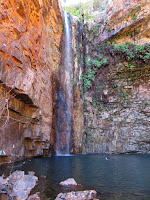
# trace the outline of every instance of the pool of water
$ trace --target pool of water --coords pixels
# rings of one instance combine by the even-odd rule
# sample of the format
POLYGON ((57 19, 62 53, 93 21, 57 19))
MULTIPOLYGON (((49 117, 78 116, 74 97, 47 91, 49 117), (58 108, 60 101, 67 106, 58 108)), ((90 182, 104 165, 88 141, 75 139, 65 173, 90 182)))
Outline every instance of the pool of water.
MULTIPOLYGON (((66 156, 56 156, 49 158, 34 158, 30 160, 26 160, 23 162, 18 162, 14 164, 14 170, 23 170, 27 173, 29 171, 34 171, 35 175, 39 177, 39 181, 33 192, 39 191, 41 194, 41 200, 50 200, 55 198, 59 192, 64 192, 76 190, 91 189, 95 189, 98 193, 98 197, 102 200, 150 200, 150 155, 115 155, 95 154, 93 155, 88 155, 66 156), (82 185, 75 188, 71 187, 62 188, 58 183, 70 177, 74 178, 74 179, 82 185)), ((0 175, 4 174, 7 176, 11 169, 11 165, 0 166, 0 175)))

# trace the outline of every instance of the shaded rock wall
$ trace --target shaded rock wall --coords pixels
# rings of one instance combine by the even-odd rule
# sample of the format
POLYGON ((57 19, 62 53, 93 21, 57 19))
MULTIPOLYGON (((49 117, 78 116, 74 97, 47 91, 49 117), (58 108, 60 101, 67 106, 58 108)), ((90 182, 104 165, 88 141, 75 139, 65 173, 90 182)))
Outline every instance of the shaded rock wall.
POLYGON ((0 8, 0 90, 0 97, 1 95, 0 110, 1 114, 0 143, 1 156, 0 157, 1 161, 9 161, 13 153, 13 158, 26 156, 47 155, 49 152, 52 129, 52 70, 58 67, 60 55, 60 49, 59 49, 62 31, 63 27, 61 14, 58 1, 48 0, 39 1, 39 0, 30 1, 20 0, 13 0, 9 1, 2 1, 0 8))
POLYGON ((85 128, 83 136, 83 152, 90 153, 128 153, 132 152, 139 153, 150 153, 150 55, 150 49, 149 40, 150 28, 149 30, 150 17, 149 2, 144 0, 140 1, 127 1, 121 0, 118 5, 118 1, 107 1, 105 8, 100 12, 95 12, 95 18, 86 23, 86 38, 87 42, 86 63, 86 71, 83 75, 85 92, 84 97, 84 106, 85 128), (134 44, 123 44, 126 42, 130 42, 134 44))
POLYGON ((83 94, 81 77, 82 73, 82 69, 83 65, 82 66, 83 56, 82 57, 83 48, 82 44, 83 28, 81 22, 78 18, 74 17, 72 19, 72 39, 73 59, 74 62, 73 67, 73 91, 73 131, 74 151, 76 153, 81 153, 82 151, 82 138, 84 129, 84 125, 83 106, 83 99, 82 101, 83 94))
POLYGON ((66 57, 65 52, 65 34, 63 33, 62 37, 61 48, 63 51, 61 55, 60 64, 60 68, 53 70, 53 92, 54 90, 53 97, 53 111, 54 109, 53 116, 53 141, 51 139, 52 149, 55 153, 56 149, 56 141, 59 137, 59 145, 62 150, 66 148, 66 133, 65 135, 67 124, 66 126, 67 120, 67 106, 70 105, 71 107, 71 121, 70 128, 71 132, 70 143, 70 153, 82 153, 82 137, 84 125, 83 111, 82 104, 83 102, 81 97, 82 95, 82 89, 80 80, 82 71, 82 26, 78 18, 72 16, 68 13, 68 18, 71 34, 71 56, 72 58, 70 64, 70 69, 68 72, 65 66, 65 61, 66 57), (63 85, 61 84, 65 80, 70 79, 71 77, 71 82, 69 86, 63 85), (68 94, 67 89, 70 89, 71 93, 71 97, 67 99, 68 94), (72 102, 67 102, 69 100, 72 102), (57 139, 57 134, 59 134, 57 139), (80 50, 80 54, 78 54, 79 52, 80 50))

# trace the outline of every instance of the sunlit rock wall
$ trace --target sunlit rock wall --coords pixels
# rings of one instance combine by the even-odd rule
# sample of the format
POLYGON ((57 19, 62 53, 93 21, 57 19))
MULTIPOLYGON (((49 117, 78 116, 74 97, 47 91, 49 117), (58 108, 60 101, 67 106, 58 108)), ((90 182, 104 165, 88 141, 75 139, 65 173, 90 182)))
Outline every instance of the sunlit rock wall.
POLYGON ((28 0, 30 1, 22 0, 2 0, 0 3, 0 120, 0 161, 6 161, 20 159, 20 157, 28 156, 47 155, 49 154, 50 141, 52 130, 52 70, 58 67, 60 56, 60 49, 59 49, 62 31, 63 27, 62 22, 62 18, 59 6, 57 0, 28 0))

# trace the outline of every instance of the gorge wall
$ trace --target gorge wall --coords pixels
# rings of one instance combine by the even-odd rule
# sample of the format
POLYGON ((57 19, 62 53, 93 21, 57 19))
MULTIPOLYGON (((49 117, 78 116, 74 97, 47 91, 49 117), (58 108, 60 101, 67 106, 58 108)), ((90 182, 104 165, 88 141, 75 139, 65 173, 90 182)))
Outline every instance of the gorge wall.
POLYGON ((137 1, 128 1, 124 0, 120 1, 110 0, 112 1, 95 1, 95 8, 91 6, 88 15, 95 10, 94 14, 88 19, 84 26, 86 33, 85 37, 86 41, 86 67, 83 73, 83 79, 85 92, 83 97, 84 101, 83 105, 84 109, 85 128, 83 136, 83 143, 82 145, 84 153, 150 153, 150 42, 150 2, 145 0, 137 1))
POLYGON ((50 151, 50 144, 51 136, 53 132, 52 128, 53 112, 52 89, 52 71, 58 69, 60 58, 60 45, 63 27, 62 16, 59 5, 58 0, 13 0, 9 1, 0 1, 0 82, 0 158, 0 162, 9 162, 11 159, 16 160, 25 157, 41 155, 48 155, 50 151))
POLYGON ((82 138, 84 126, 83 109, 82 105, 83 101, 81 97, 82 95, 82 89, 80 80, 82 71, 82 26, 78 18, 71 16, 68 12, 67 16, 68 18, 69 31, 71 34, 68 39, 64 32, 62 36, 61 49, 63 49, 61 56, 60 63, 58 70, 53 71, 53 84, 54 82, 53 89, 54 92, 53 97, 53 104, 54 102, 53 111, 53 136, 54 140, 53 140, 51 145, 54 152, 56 152, 56 140, 59 139, 58 143, 61 145, 59 149, 63 152, 67 147, 66 134, 67 129, 69 129, 70 135, 70 153, 82 153, 82 138), (70 53, 69 63, 65 65, 66 59, 70 53), (66 49, 66 42, 69 38, 69 43, 70 47, 66 49), (68 106, 70 107, 69 110, 72 112, 68 112, 68 106), (68 121, 67 117, 72 119, 68 121), (69 48, 71 52, 68 53, 69 48), (80 50, 80 55, 78 54, 80 50), (67 50, 68 55, 66 53, 67 50))
MULTIPOLYGON (((71 86, 72 90, 71 109, 72 114, 71 125, 71 142, 70 153, 150 153, 150 43, 150 4, 147 0, 133 1, 122 0, 118 3, 116 0, 94 0, 89 5, 88 11, 84 13, 84 22, 81 14, 81 21, 76 17, 70 17, 70 24, 72 33, 71 37, 72 55, 71 86)), ((58 91, 60 87, 60 80, 64 56, 63 52, 65 39, 63 31, 63 20, 61 10, 58 0, 29 0, 28 2, 24 0, 11 0, 0 2, 0 119, 0 162, 7 162, 27 157, 49 155, 56 150, 56 133, 58 118, 58 91)))

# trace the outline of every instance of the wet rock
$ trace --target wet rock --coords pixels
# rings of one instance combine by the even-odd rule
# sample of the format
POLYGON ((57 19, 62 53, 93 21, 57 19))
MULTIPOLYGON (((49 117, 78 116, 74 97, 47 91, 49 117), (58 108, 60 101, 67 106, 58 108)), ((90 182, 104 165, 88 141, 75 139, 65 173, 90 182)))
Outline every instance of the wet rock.
POLYGON ((46 179, 46 176, 45 175, 41 175, 40 177, 46 179))
POLYGON ((68 178, 68 179, 59 183, 59 185, 66 186, 70 186, 68 185, 73 186, 77 186, 78 185, 74 179, 72 178, 68 178))
POLYGON ((58 195, 55 200, 63 200, 61 199, 66 200, 96 200, 96 198, 97 192, 94 190, 88 190, 84 191, 75 191, 77 192, 73 191, 68 193, 63 193, 65 194, 62 193, 58 194, 58 195))
POLYGON ((35 175, 35 172, 32 171, 28 171, 28 174, 33 175, 35 175))
POLYGON ((32 194, 34 195, 30 195, 28 199, 29 200, 40 200, 40 196, 39 198, 38 194, 32 194))

